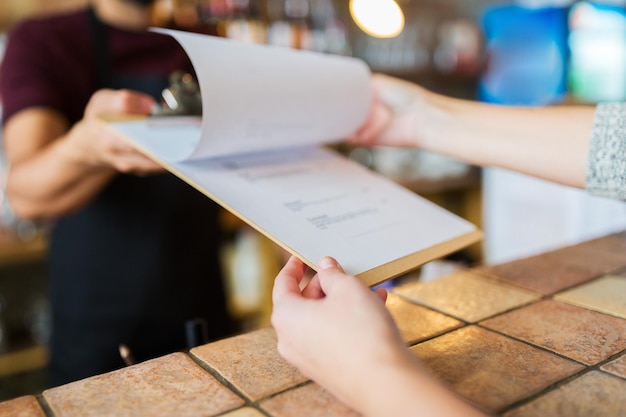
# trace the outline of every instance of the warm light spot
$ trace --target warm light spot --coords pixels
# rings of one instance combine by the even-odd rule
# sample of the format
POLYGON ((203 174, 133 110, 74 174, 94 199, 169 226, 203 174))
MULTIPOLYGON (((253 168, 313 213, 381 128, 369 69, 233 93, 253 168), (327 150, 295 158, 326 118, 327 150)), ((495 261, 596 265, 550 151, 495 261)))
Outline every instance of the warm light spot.
POLYGON ((382 38, 389 38, 394 37, 401 33, 404 27, 404 15, 397 3, 393 0, 350 0, 350 11, 354 20, 361 30, 372 36, 382 38))

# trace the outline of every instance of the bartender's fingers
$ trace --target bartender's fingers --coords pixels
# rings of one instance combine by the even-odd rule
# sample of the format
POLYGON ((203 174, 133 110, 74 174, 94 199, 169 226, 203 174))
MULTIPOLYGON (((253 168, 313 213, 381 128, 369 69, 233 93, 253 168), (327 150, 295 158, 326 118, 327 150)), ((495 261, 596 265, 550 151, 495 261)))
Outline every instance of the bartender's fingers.
POLYGON ((145 175, 163 171, 163 168, 157 163, 143 155, 137 152, 126 153, 126 154, 117 156, 111 159, 111 163, 117 171, 130 174, 145 175))
POLYGON ((102 146, 105 151, 112 154, 119 155, 132 152, 137 152, 135 148, 126 141, 118 136, 112 132, 106 130, 106 128, 101 128, 102 140, 102 146))
POLYGON ((164 171, 161 165, 157 163, 137 150, 125 141, 114 134, 102 129, 103 140, 102 138, 104 157, 117 171, 125 173, 132 173, 142 175, 164 171))
POLYGON ((149 114, 151 111, 155 102, 153 98, 146 94, 129 90, 120 90, 102 89, 93 94, 85 110, 85 116, 92 117, 104 114, 149 114))
POLYGON ((300 283, 304 276, 307 266, 296 257, 292 256, 276 277, 274 284, 272 295, 273 303, 276 304, 282 301, 286 297, 301 294, 300 283))

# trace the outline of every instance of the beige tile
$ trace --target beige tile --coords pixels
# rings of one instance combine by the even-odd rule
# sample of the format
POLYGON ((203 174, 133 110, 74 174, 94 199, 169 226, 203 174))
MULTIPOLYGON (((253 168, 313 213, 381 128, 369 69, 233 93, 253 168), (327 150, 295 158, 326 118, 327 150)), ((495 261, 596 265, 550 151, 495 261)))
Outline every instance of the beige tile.
POLYGON ((575 263, 569 263, 560 257, 548 253, 501 264, 476 268, 475 271, 484 275, 494 277, 501 281, 513 284, 546 295, 552 294, 575 285, 589 281, 606 272, 603 267, 600 271, 575 263))
POLYGON ((386 304, 398 326, 401 334, 403 338, 408 344, 412 344, 422 340, 436 336, 464 325, 464 323, 448 316, 410 302, 394 294, 389 294, 387 300, 386 304))
POLYGON ((287 391, 260 403, 260 407, 273 417, 357 417, 360 415, 343 404, 317 384, 311 383, 295 389, 287 391))
POLYGON ((626 381, 597 371, 592 371, 519 408, 506 413, 505 417, 592 417, 609 417, 626 416, 626 381))
POLYGON ((598 311, 626 319, 626 276, 616 276, 608 275, 573 289, 557 294, 554 298, 558 300, 592 309, 598 311))
POLYGON ((35 396, 23 396, 8 401, 0 402, 0 417, 45 417, 45 414, 41 408, 35 396))
POLYGON ((265 417, 265 414, 254 408, 250 407, 244 407, 220 416, 221 417, 265 417))
POLYGON ((433 372, 460 394, 479 407, 489 412, 495 412, 539 392, 549 386, 583 369, 582 365, 530 346, 526 344, 475 326, 467 326, 410 348, 433 372))
POLYGON ((191 360, 187 354, 175 353, 105 374, 89 378, 44 391, 43 395, 53 411, 56 417, 103 417, 107 416, 116 417, 136 416, 147 417, 178 417, 215 416, 244 405, 244 401, 191 360))
POLYGON ((411 300, 468 322, 475 322, 499 313, 530 302, 539 298, 539 295, 523 289, 501 283, 474 273, 463 271, 424 283, 415 282, 397 287, 393 292, 411 300))
POLYGON ((191 353, 216 371, 245 395, 254 401, 279 392, 308 380, 298 370, 287 363, 279 354, 276 348, 277 340, 274 330, 270 327, 215 342, 192 349, 191 353))
POLYGON ((626 379, 626 354, 619 358, 612 361, 602 366, 601 369, 604 371, 620 377, 626 379))
POLYGON ((579 307, 550 300, 546 300, 502 315, 482 322, 481 325, 547 349, 588 365, 594 365, 626 349, 626 320, 607 315, 579 307))

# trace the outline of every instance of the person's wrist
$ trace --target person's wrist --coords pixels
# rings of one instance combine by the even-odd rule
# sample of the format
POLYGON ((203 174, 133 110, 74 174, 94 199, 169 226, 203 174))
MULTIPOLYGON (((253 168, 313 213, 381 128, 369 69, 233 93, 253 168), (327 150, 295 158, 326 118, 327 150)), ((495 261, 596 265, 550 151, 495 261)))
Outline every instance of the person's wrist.
POLYGON ((418 357, 406 349, 400 357, 392 364, 383 368, 375 380, 377 384, 369 388, 363 407, 359 410, 365 417, 413 417, 418 410, 420 415, 427 415, 433 417, 447 416, 486 417, 483 413, 453 391, 422 365, 418 357))
POLYGON ((416 147, 428 151, 443 154, 448 154, 450 143, 458 140, 458 134, 464 131, 463 125, 465 124, 462 114, 459 109, 460 102, 452 98, 431 92, 426 92, 423 97, 418 109, 414 113, 416 114, 414 130, 419 133, 415 135, 417 140, 416 147))
MULTIPOLYGON (((416 380, 425 372, 422 366, 406 347, 402 351, 398 350, 389 360, 376 364, 372 364, 372 376, 368 380, 370 384, 362 397, 362 403, 356 408, 367 417, 377 417, 393 415, 399 417, 403 416, 402 412, 407 406, 404 391, 411 391, 416 384, 416 380)), ((412 400, 413 396, 408 400, 412 400)))
POLYGON ((89 129, 84 124, 84 122, 79 122, 62 138, 57 143, 59 151, 67 162, 82 169, 89 171, 105 172, 108 171, 114 172, 113 168, 109 167, 101 161, 94 149, 93 144, 90 144, 89 129))

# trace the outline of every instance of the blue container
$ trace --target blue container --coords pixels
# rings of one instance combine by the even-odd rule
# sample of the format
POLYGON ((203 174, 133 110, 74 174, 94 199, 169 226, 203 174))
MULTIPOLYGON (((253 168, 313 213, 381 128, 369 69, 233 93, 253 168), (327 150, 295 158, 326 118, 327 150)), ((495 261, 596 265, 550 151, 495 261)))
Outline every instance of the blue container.
POLYGON ((482 101, 502 104, 536 106, 560 102, 565 98, 567 91, 568 47, 567 43, 569 7, 530 8, 511 4, 491 6, 483 11, 481 25, 485 35, 487 59, 487 64, 479 83, 479 97, 482 101))

